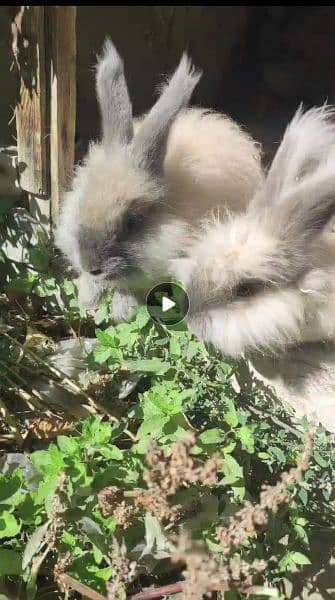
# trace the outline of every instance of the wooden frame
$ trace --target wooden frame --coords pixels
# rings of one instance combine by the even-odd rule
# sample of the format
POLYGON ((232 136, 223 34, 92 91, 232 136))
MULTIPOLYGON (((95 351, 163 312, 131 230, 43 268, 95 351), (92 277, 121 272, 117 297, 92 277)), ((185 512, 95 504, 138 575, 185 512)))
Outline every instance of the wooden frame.
POLYGON ((76 6, 21 6, 13 19, 12 26, 14 56, 20 75, 20 89, 16 109, 17 143, 20 178, 20 187, 29 193, 31 204, 52 223, 57 222, 60 206, 62 192, 68 189, 73 171, 75 146, 76 100, 76 6))

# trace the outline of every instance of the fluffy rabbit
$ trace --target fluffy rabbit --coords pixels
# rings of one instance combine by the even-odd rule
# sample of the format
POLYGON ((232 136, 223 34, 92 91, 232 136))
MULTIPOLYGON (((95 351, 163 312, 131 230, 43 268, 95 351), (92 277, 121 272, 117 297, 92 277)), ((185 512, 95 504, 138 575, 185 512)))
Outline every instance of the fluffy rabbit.
POLYGON ((105 287, 114 288, 113 301, 113 313, 116 320, 129 319, 139 298, 143 300, 148 290, 155 282, 165 280, 171 275, 170 260, 186 255, 188 241, 204 217, 220 209, 234 211, 243 210, 262 180, 259 146, 226 116, 201 109, 185 109, 200 77, 185 54, 172 77, 162 89, 159 99, 147 115, 134 123, 121 59, 112 43, 107 41, 97 66, 96 86, 102 117, 102 143, 92 144, 84 165, 78 168, 73 184, 73 190, 65 197, 55 238, 56 243, 79 273, 78 285, 80 302, 88 307, 96 305, 105 287))
POLYGON ((286 350, 294 344, 335 338, 335 236, 328 225, 335 211, 335 136, 334 109, 325 106, 304 112, 299 109, 287 129, 263 185, 257 191, 243 214, 232 215, 223 222, 219 220, 208 222, 189 250, 189 257, 174 261, 173 269, 188 291, 190 301, 189 324, 192 331, 202 338, 209 341, 226 354, 235 357, 261 352, 286 350))

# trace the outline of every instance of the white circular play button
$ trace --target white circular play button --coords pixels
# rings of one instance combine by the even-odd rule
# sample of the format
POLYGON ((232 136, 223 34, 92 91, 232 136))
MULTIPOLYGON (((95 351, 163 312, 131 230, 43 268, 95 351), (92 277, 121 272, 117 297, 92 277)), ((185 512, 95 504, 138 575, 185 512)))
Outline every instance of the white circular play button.
POLYGON ((157 322, 161 322, 168 326, 176 325, 186 317, 189 307, 189 301, 186 293, 181 286, 175 283, 165 282, 154 286, 148 293, 146 303, 147 309, 152 319, 157 322))
POLYGON ((164 296, 163 295, 162 302, 162 312, 165 312, 171 309, 176 306, 176 303, 168 298, 164 296))

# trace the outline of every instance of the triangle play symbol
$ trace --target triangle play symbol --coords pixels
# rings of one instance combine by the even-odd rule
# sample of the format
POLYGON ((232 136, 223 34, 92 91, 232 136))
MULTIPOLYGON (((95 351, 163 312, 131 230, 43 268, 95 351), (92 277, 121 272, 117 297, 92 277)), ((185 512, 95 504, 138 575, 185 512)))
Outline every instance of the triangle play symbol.
POLYGON ((176 306, 176 303, 168 298, 168 297, 163 296, 162 301, 162 312, 165 312, 176 306))

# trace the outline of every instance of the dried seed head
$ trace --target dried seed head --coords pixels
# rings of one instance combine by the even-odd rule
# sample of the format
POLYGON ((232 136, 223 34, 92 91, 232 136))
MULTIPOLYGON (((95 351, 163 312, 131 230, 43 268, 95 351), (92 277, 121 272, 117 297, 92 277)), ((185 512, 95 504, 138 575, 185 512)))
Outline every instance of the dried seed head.
POLYGON ((100 510, 103 517, 108 517, 112 515, 118 504, 122 501, 123 497, 123 491, 116 486, 109 486, 102 489, 98 494, 98 505, 100 510))
POLYGON ((282 474, 277 484, 273 486, 267 485, 263 485, 260 495, 260 502, 255 505, 248 503, 232 518, 228 528, 218 527, 217 534, 219 539, 227 555, 234 550, 241 547, 249 536, 256 536, 259 528, 264 529, 268 523, 269 517, 269 512, 276 514, 281 506, 288 503, 291 496, 287 486, 298 484, 304 472, 308 468, 313 446, 313 439, 308 433, 305 438, 305 449, 303 454, 297 463, 297 466, 282 474))

